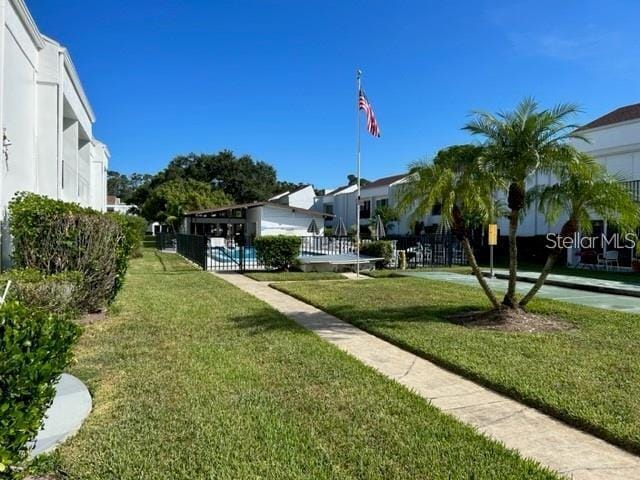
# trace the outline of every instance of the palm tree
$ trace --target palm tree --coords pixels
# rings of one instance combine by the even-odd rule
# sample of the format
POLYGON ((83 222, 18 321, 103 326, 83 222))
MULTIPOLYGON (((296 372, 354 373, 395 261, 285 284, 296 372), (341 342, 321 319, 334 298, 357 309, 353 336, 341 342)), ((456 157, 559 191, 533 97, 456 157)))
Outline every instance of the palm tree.
POLYGON ((493 191, 500 186, 499 179, 481 165, 482 147, 471 145, 458 145, 440 151, 432 163, 424 161, 416 162, 411 165, 409 179, 401 186, 398 201, 398 210, 403 211, 411 211, 416 218, 421 218, 430 213, 435 205, 441 205, 441 220, 440 229, 451 231, 461 243, 472 270, 485 293, 495 309, 499 309, 501 305, 488 284, 477 262, 469 241, 469 230, 475 226, 486 224, 495 218, 495 204, 493 198, 493 191))
MULTIPOLYGON (((640 211, 629 190, 622 184, 620 179, 607 173, 604 167, 585 154, 577 153, 575 162, 565 164, 558 172, 558 183, 534 188, 529 193, 528 204, 537 203, 539 210, 550 224, 558 221, 561 216, 568 215, 568 219, 563 225, 560 232, 560 237, 572 237, 576 232, 590 233, 592 228, 591 215, 594 214, 617 228, 622 233, 634 232, 638 225, 640 217, 640 211)), ((535 284, 519 303, 522 308, 532 299, 543 285, 555 262, 563 251, 562 245, 556 242, 556 247, 551 250, 544 266, 535 284)))
POLYGON ((508 182, 507 202, 509 210, 509 278, 507 291, 502 303, 507 307, 520 308, 516 298, 517 256, 517 231, 522 212, 525 207, 526 180, 537 172, 556 173, 570 159, 574 158, 575 149, 566 142, 572 138, 584 138, 576 131, 577 125, 570 124, 565 120, 578 112, 577 106, 572 104, 561 104, 546 110, 540 110, 537 103, 530 98, 522 101, 513 112, 503 112, 496 115, 476 111, 475 118, 464 127, 473 134, 485 137, 485 158, 488 168, 508 182))

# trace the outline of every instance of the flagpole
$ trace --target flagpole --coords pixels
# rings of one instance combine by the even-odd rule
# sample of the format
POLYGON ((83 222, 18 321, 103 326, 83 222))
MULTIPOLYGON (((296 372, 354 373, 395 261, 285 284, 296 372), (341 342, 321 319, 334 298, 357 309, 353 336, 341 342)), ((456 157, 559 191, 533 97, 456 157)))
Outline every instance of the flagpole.
POLYGON ((361 80, 362 72, 359 68, 356 73, 357 80, 356 105, 357 131, 357 192, 356 215, 356 252, 357 256, 356 271, 356 278, 360 279, 360 207, 361 185, 361 133, 360 122, 359 103, 361 87, 361 80))

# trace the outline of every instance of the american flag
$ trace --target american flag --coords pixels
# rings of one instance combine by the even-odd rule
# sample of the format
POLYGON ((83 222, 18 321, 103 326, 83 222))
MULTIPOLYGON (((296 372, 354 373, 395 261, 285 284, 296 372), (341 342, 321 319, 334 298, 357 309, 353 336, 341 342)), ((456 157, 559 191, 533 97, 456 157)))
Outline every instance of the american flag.
POLYGON ((366 96, 362 88, 359 93, 359 109, 365 111, 367 118, 367 129, 370 134, 376 137, 380 137, 380 129, 375 117, 372 106, 368 101, 366 96))

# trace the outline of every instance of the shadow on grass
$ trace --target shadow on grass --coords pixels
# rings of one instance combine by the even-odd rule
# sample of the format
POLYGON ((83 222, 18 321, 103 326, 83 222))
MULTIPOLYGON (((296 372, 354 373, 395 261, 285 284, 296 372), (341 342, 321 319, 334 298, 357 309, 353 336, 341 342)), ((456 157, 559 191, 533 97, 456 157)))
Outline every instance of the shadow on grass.
POLYGON ((308 334, 305 329, 275 310, 268 308, 264 308, 258 312, 247 315, 240 315, 231 317, 230 320, 234 326, 240 329, 248 330, 249 335, 260 335, 270 333, 275 331, 306 335, 308 334))

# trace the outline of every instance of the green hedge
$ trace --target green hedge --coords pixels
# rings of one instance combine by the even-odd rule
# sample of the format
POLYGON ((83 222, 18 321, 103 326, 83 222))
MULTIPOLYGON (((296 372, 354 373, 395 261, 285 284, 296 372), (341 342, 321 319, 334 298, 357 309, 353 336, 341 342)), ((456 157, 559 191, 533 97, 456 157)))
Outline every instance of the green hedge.
POLYGON ((382 261, 376 262, 376 268, 383 268, 388 266, 392 259, 393 249, 391 242, 382 240, 363 242, 360 248, 360 253, 367 256, 385 259, 382 261))
POLYGON ((35 438, 42 425, 43 417, 55 394, 55 383, 72 358, 71 348, 80 333, 79 327, 61 316, 54 316, 37 309, 29 309, 16 302, 8 302, 0 307, 0 479, 9 479, 18 478, 15 468, 27 457, 27 443, 35 438))
POLYGON ((122 221, 113 217, 78 205, 51 199, 31 193, 19 193, 10 203, 9 208, 11 233, 13 238, 13 259, 16 267, 36 269, 48 275, 69 271, 77 271, 82 274, 84 281, 84 294, 80 299, 79 311, 97 311, 105 307, 113 299, 123 283, 128 264, 128 258, 135 248, 133 244, 137 234, 127 234, 127 229, 122 227, 122 221))
POLYGON ((0 291, 4 292, 6 285, 10 279, 11 283, 6 300, 17 300, 24 305, 42 310, 46 312, 70 316, 74 316, 80 313, 78 309, 84 294, 84 278, 80 272, 70 271, 51 275, 47 275, 35 269, 14 269, 0 275, 0 291))
POLYGON ((145 237, 147 225, 147 221, 142 217, 135 215, 124 215, 117 213, 106 213, 110 218, 118 223, 122 229, 125 236, 125 242, 124 246, 127 250, 125 253, 127 257, 134 258, 140 258, 142 254, 143 241, 145 237))
POLYGON ((300 253, 301 241, 301 237, 291 236, 280 235, 276 236, 267 236, 256 238, 254 241, 257 259, 267 267, 286 271, 293 266, 297 264, 297 259, 300 253))

